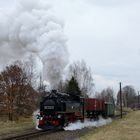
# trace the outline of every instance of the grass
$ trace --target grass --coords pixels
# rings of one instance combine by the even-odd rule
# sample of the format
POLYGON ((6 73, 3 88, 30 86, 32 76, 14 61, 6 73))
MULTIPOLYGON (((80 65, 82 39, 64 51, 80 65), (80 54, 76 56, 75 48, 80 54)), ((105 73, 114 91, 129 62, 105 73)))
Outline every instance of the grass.
MULTIPOLYGON (((122 110, 124 112, 128 112, 129 113, 133 111, 131 108, 129 108, 123 107, 122 110)), ((120 108, 116 108, 115 113, 115 115, 119 115, 120 113, 120 108)))
POLYGON ((129 112, 134 111, 130 108, 123 107, 122 110, 124 112, 129 112))
POLYGON ((97 130, 91 131, 87 134, 77 139, 78 140, 140 140, 140 111, 134 111, 132 112, 131 112, 125 117, 123 119, 115 120, 110 124, 96 129, 97 130))
POLYGON ((9 134, 14 133, 18 133, 24 131, 28 129, 34 128, 35 127, 34 124, 32 117, 28 118, 21 118, 17 121, 11 121, 13 122, 9 121, 5 121, 5 122, 1 120, 0 121, 0 135, 9 134))

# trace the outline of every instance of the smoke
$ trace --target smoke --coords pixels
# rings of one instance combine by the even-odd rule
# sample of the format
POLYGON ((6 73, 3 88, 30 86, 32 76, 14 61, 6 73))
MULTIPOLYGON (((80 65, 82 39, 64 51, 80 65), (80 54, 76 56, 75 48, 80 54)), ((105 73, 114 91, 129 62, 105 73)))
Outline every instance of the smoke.
POLYGON ((33 112, 33 121, 36 127, 34 127, 38 130, 42 130, 39 128, 38 129, 39 119, 37 119, 37 115, 39 115, 39 110, 37 110, 33 112))
POLYGON ((0 20, 1 18, 0 25, 0 50, 1 48, 0 55, 0 63, 3 64, 3 67, 16 60, 22 60, 26 59, 26 60, 30 58, 30 55, 33 55, 38 60, 37 64, 39 69, 43 64, 43 76, 45 80, 49 81, 53 88, 54 87, 58 84, 58 83, 62 76, 63 71, 68 62, 68 52, 66 46, 66 42, 67 40, 63 32, 63 23, 52 14, 52 10, 50 6, 44 1, 46 0, 17 0, 16 4, 14 8, 9 10, 6 13, 4 9, 0 11, 0 20))
POLYGON ((69 131, 74 130, 81 129, 85 128, 98 127, 105 125, 106 125, 112 122, 112 119, 111 118, 105 119, 104 120, 101 116, 100 119, 97 121, 92 121, 88 119, 85 120, 83 124, 81 121, 77 121, 79 122, 69 124, 68 126, 63 129, 67 130, 71 130, 69 131))

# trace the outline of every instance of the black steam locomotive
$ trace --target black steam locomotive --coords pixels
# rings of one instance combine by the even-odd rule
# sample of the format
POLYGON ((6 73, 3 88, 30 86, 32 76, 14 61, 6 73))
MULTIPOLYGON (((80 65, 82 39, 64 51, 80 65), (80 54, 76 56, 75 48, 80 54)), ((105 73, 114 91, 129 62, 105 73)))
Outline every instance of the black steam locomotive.
POLYGON ((84 118, 98 118, 99 115, 106 116, 104 117, 113 116, 114 114, 114 106, 113 104, 104 102, 105 101, 101 99, 91 98, 82 98, 73 94, 69 94, 57 92, 58 91, 53 90, 49 95, 43 98, 41 103, 40 104, 40 114, 38 118, 39 119, 39 123, 38 127, 45 130, 50 129, 57 128, 62 128, 70 123, 75 121, 78 120, 84 121, 84 118))
POLYGON ((49 96, 44 97, 41 103, 40 104, 40 112, 39 123, 38 127, 44 129, 50 129, 56 127, 62 127, 66 126, 69 122, 73 122, 78 119, 82 120, 84 119, 83 116, 84 111, 83 110, 83 99, 78 96, 72 96, 68 94, 64 93, 60 93, 54 90, 48 95, 49 96))

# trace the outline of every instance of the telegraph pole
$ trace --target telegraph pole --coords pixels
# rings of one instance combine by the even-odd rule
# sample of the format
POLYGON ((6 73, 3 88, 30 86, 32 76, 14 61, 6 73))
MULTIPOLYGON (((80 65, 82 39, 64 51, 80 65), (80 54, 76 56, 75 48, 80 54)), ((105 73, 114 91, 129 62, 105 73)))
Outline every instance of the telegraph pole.
POLYGON ((122 117, 122 93, 121 82, 120 83, 120 107, 121 119, 122 117))
POLYGON ((138 107, 139 105, 139 90, 138 92, 138 107))

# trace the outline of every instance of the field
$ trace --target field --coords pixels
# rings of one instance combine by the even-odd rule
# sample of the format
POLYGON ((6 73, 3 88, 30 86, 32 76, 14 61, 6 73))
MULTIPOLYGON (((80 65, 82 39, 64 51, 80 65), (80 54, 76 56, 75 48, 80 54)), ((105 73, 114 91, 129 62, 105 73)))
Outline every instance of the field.
MULTIPOLYGON (((126 116, 122 118, 124 119, 118 119, 114 120, 111 124, 95 129, 93 128, 89 129, 85 129, 78 131, 66 131, 50 135, 48 139, 50 139, 50 137, 56 139, 56 138, 60 140, 61 139, 62 140, 62 138, 69 138, 69 140, 72 140, 76 138, 76 140, 139 140, 140 138, 140 111, 132 111, 126 116), (60 137, 60 139, 58 138, 60 137)), ((11 136, 11 135, 15 135, 21 133, 25 133, 29 130, 33 130, 35 127, 32 117, 28 118, 21 118, 17 121, 9 122, 11 121, 2 122, 4 121, 0 120, 0 138, 4 136, 5 134, 11 136)))
POLYGON ((7 134, 5 135, 12 134, 17 134, 21 132, 24 133, 22 132, 27 131, 35 128, 35 125, 34 125, 32 117, 28 118, 21 118, 17 121, 11 121, 13 122, 9 121, 5 121, 5 122, 1 120, 1 117, 0 120, 0 136, 4 135, 7 134))
POLYGON ((113 121, 113 123, 109 124, 109 125, 98 128, 94 131, 92 131, 85 135, 77 139, 78 140, 140 140, 140 111, 134 111, 130 113, 122 119, 117 120, 119 119, 113 121))

